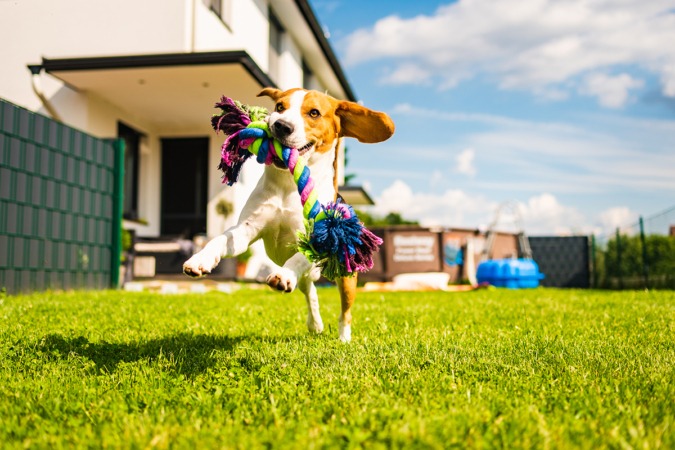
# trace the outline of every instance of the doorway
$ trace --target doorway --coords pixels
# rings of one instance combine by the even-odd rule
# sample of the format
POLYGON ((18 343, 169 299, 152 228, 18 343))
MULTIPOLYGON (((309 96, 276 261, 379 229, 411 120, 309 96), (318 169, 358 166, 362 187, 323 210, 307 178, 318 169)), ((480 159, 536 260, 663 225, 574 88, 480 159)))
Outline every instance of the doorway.
POLYGON ((165 138, 161 140, 162 156, 161 180, 162 184, 161 203, 161 234, 165 236, 179 236, 190 239, 196 234, 206 233, 206 224, 208 177, 208 160, 209 138, 165 138))

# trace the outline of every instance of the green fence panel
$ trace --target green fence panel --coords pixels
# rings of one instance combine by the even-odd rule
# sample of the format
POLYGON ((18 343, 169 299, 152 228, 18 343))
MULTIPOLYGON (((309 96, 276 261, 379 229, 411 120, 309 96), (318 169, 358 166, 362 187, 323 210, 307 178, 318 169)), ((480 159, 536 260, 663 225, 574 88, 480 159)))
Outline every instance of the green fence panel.
POLYGON ((121 183, 124 147, 121 140, 106 140, 97 138, 0 99, 0 288, 12 293, 57 289, 98 289, 116 287, 119 279, 120 232, 121 224, 121 183))

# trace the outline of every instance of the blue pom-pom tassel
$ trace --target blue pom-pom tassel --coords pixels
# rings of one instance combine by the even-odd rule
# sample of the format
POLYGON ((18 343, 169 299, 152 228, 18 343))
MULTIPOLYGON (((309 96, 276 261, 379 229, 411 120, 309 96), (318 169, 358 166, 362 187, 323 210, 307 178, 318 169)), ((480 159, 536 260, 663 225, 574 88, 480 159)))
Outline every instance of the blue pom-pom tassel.
POLYGON ((345 215, 341 209, 328 207, 324 209, 326 217, 321 220, 316 222, 310 238, 313 246, 319 253, 325 253, 338 254, 343 253, 345 247, 351 255, 355 252, 355 248, 360 242, 359 235, 360 237, 362 227, 352 208, 342 203, 341 206, 348 210, 349 214, 345 215))
POLYGON ((380 238, 369 232, 359 220, 351 206, 338 200, 323 207, 324 213, 320 219, 309 223, 305 234, 300 236, 299 249, 309 260, 318 264, 322 269, 323 276, 332 280, 337 278, 351 276, 358 272, 364 272, 372 267, 372 255, 382 242, 380 238))

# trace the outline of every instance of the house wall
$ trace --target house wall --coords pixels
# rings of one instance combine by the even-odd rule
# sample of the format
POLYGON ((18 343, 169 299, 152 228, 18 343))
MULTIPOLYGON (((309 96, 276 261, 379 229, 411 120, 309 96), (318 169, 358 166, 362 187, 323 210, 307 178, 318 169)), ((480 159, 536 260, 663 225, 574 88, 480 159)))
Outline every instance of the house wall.
MULTIPOLYGON (((84 0, 28 0, 22 1, 0 2, 0 42, 12 44, 0 46, 0 58, 3 62, 3 80, 0 84, 0 96, 33 110, 42 112, 42 106, 32 91, 27 64, 39 63, 43 57, 56 58, 95 56, 108 56, 124 54, 166 53, 186 50, 185 41, 186 20, 184 16, 186 0, 119 0, 111 2, 84 0)), ((83 118, 72 114, 74 109, 81 109, 82 105, 73 101, 71 93, 60 93, 63 83, 49 77, 43 77, 44 88, 48 97, 54 97, 65 117, 69 117, 68 123, 72 124, 71 117, 83 118)), ((74 123, 81 128, 87 128, 86 123, 74 123)))
MULTIPOLYGON (((2 64, 2 78, 0 82, 0 96, 29 109, 49 115, 31 88, 31 77, 27 65, 40 63, 43 57, 51 59, 129 55, 236 50, 245 50, 263 71, 268 71, 269 33, 268 0, 233 0, 223 3, 230 8, 224 19, 217 17, 202 0, 118 0, 111 2, 84 0, 23 0, 19 1, 0 1, 0 41, 12 45, 0 45, 0 60, 2 64)), ((139 216, 148 224, 126 223, 141 236, 151 237, 160 235, 161 137, 210 136, 207 232, 210 238, 220 233, 224 228, 235 223, 240 211, 262 172, 262 168, 256 164, 246 164, 236 189, 221 185, 221 175, 217 168, 223 136, 214 136, 207 124, 201 129, 183 130, 177 135, 170 129, 159 129, 143 118, 124 110, 92 94, 75 90, 45 73, 39 77, 45 93, 66 124, 100 137, 113 137, 117 135, 117 124, 120 120, 144 134, 141 146, 139 183, 139 216), (215 206, 221 198, 229 199, 235 205, 235 213, 226 219, 215 214, 215 206)), ((302 53, 294 35, 294 28, 287 26, 282 45, 278 75, 274 80, 280 88, 285 89, 302 85, 302 53)), ((312 87, 321 90, 327 89, 318 77, 312 87)), ((286 7, 284 3, 276 2, 275 8, 286 7)), ((224 80, 223 92, 227 92, 227 81, 224 80)))
MULTIPOLYGON (((219 18, 206 6, 202 0, 186 0, 187 9, 194 8, 194 22, 193 37, 189 31, 186 36, 189 51, 197 51, 246 50, 264 72, 268 72, 268 51, 269 45, 268 7, 265 0, 231 0, 223 4, 230 10, 224 15, 230 18, 219 18)), ((188 25, 188 29, 192 30, 192 26, 188 25)))
MULTIPOLYGON (((39 112, 42 106, 32 91, 27 65, 39 63, 42 57, 57 58, 191 52, 195 51, 246 50, 265 72, 268 68, 268 41, 267 2, 263 0, 238 0, 229 2, 231 19, 226 23, 215 15, 202 0, 118 0, 111 2, 84 0, 27 0, 23 1, 0 1, 0 42, 12 44, 0 46, 0 57, 3 62, 3 80, 0 84, 0 96, 39 112), (252 39, 252 29, 256 38, 252 39)), ((44 88, 49 98, 54 97, 64 84, 50 77, 43 77, 44 88)), ((56 99, 59 104, 69 100, 65 97, 56 99)))

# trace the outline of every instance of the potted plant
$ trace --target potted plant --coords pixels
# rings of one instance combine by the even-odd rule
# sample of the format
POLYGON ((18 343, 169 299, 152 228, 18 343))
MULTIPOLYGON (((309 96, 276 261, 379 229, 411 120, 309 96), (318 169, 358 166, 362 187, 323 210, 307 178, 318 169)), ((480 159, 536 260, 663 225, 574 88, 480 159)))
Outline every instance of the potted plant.
POLYGON ((236 257, 237 262, 236 269, 237 279, 244 279, 248 261, 253 254, 250 248, 247 248, 246 251, 236 257))
POLYGON ((234 210, 234 206, 229 200, 222 198, 216 203, 215 208, 216 213, 220 215, 226 219, 232 214, 234 210))

